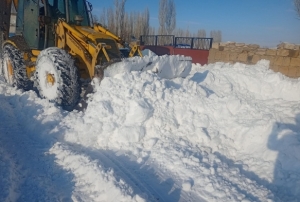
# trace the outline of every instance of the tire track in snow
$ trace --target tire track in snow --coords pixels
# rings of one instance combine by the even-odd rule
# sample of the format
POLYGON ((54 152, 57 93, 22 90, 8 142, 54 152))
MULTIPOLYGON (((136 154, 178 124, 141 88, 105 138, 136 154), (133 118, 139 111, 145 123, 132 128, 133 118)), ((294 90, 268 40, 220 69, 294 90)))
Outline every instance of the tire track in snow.
POLYGON ((22 168, 20 164, 18 166, 18 161, 21 161, 16 158, 18 154, 16 150, 20 149, 15 145, 19 140, 15 137, 22 136, 22 131, 19 124, 17 119, 14 114, 12 108, 8 102, 6 102, 2 99, 0 107, 1 114, 0 115, 1 124, 0 125, 0 153, 4 159, 8 164, 8 174, 5 178, 5 182, 9 184, 3 184, 2 190, 2 194, 0 194, 0 198, 3 201, 15 201, 19 198, 18 190, 23 181, 26 177, 25 172, 22 172, 22 168))
MULTIPOLYGON (((153 201, 160 201, 160 200, 164 201, 168 201, 169 200, 153 188, 150 184, 145 181, 139 180, 140 179, 136 177, 135 178, 135 174, 131 172, 123 165, 122 165, 121 161, 118 160, 114 157, 106 152, 103 152, 102 155, 114 165, 114 168, 118 168, 118 175, 119 173, 120 177, 127 178, 126 182, 129 183, 128 181, 132 181, 131 182, 130 184, 134 184, 136 188, 139 188, 143 193, 147 194, 147 196, 151 197, 151 198, 147 200, 153 201)), ((143 179, 144 178, 139 178, 141 179, 143 179)))
MULTIPOLYGON (((113 151, 107 150, 97 150, 89 148, 86 148, 81 145, 68 142, 62 142, 51 148, 51 153, 56 155, 57 161, 61 166, 70 171, 76 176, 77 190, 76 192, 82 194, 86 189, 85 197, 87 197, 88 193, 97 193, 99 198, 88 198, 88 200, 98 201, 101 197, 101 187, 99 190, 93 189, 90 185, 99 183, 108 179, 114 184, 115 188, 108 188, 111 189, 117 189, 135 199, 137 195, 147 201, 192 201, 192 198, 200 199, 200 201, 206 201, 195 196, 190 196, 186 193, 182 193, 179 185, 169 179, 164 182, 162 177, 164 173, 153 169, 146 165, 139 164, 129 159, 129 157, 123 155, 117 156, 113 151), (89 180, 88 171, 92 167, 97 169, 92 171, 94 178, 89 180), (87 171, 84 174, 82 171, 83 170, 87 171), (126 186, 124 188, 124 182, 126 186)), ((106 190, 103 192, 111 192, 106 190)), ((113 201, 108 199, 106 200, 113 201)))
POLYGON ((263 180, 253 179, 253 173, 246 171, 232 160, 223 158, 217 153, 212 151, 211 148, 205 147, 194 147, 190 145, 185 148, 181 145, 178 144, 178 140, 174 137, 173 144, 166 143, 168 146, 160 145, 152 151, 158 151, 156 154, 152 154, 154 159, 156 156, 156 162, 151 164, 157 167, 160 167, 160 170, 172 170, 171 161, 175 163, 177 173, 168 172, 161 175, 165 177, 170 177, 174 179, 179 178, 179 184, 183 179, 183 187, 186 181, 191 187, 191 189, 182 193, 189 194, 188 199, 193 197, 194 201, 199 201, 200 199, 195 197, 201 196, 203 201, 238 201, 242 200, 259 201, 267 201, 274 198, 274 197, 268 185, 263 180), (170 156, 161 160, 158 158, 162 155, 159 151, 161 150, 165 152, 168 151, 172 151, 170 156), (194 176, 192 182, 188 180, 190 176, 194 176), (196 196, 192 197, 194 193, 196 196))
MULTIPOLYGON (((54 164, 53 157, 47 154, 49 147, 55 140, 55 136, 48 135, 56 119, 50 121, 52 116, 49 114, 45 115, 42 106, 31 100, 30 93, 22 93, 10 87, 5 87, 7 91, 5 95, 0 95, 1 102, 0 107, 0 141, 1 153, 9 164, 8 175, 3 185, 2 189, 8 191, 0 193, 0 197, 1 201, 57 201, 68 200, 72 187, 71 176, 64 172, 54 164), (31 116, 37 114, 39 110, 40 121, 31 116)), ((59 116, 53 115, 59 119, 59 116)))
POLYGON ((181 186, 176 179, 177 178, 171 171, 165 172, 160 169, 154 169, 153 165, 148 162, 152 161, 149 159, 143 164, 137 164, 132 161, 128 163, 131 160, 122 160, 125 158, 130 158, 123 155, 121 156, 116 156, 112 151, 110 152, 105 151, 100 153, 105 156, 106 156, 107 160, 111 161, 118 169, 121 173, 118 172, 119 176, 125 178, 127 183, 135 183, 131 186, 138 186, 138 188, 149 196, 152 196, 150 201, 186 201, 205 201, 204 199, 191 193, 183 192, 182 193, 181 186), (153 178, 149 177, 149 174, 142 174, 147 170, 151 170, 151 174, 153 178), (168 177, 165 181, 166 175, 168 177), (135 172, 130 171, 134 170, 135 172), (143 177, 147 176, 148 178, 143 177))
POLYGON ((108 166, 104 163, 106 159, 102 156, 97 153, 95 158, 95 153, 88 150, 80 145, 65 143, 67 142, 56 143, 50 150, 50 153, 56 155, 56 162, 62 167, 69 172, 73 173, 75 177, 74 179, 75 183, 73 195, 72 199, 75 201, 131 201, 134 196, 130 188, 120 180, 116 180, 113 169, 115 167, 108 166))
MULTIPOLYGON (((74 155, 80 158, 79 156, 82 156, 82 158, 88 158, 87 162, 93 162, 97 164, 100 168, 107 172, 113 171, 115 180, 118 182, 122 182, 123 181, 134 189, 133 193, 130 194, 132 198, 136 194, 140 195, 140 198, 147 194, 147 201, 158 201, 158 199, 164 199, 161 201, 169 201, 168 199, 158 192, 150 185, 146 182, 141 180, 133 173, 125 166, 115 157, 107 151, 103 150, 92 150, 88 148, 85 148, 80 145, 69 143, 65 143, 67 144, 62 143, 59 147, 61 147, 60 152, 54 151, 54 150, 58 150, 57 147, 51 151, 56 154, 59 160, 61 165, 70 170, 79 177, 79 167, 76 171, 73 166, 67 164, 71 161, 67 160, 68 156, 74 155), (68 152, 64 155, 60 153, 68 152), (78 153, 79 150, 82 153, 78 153)), ((119 189, 123 189, 123 187, 119 186, 119 189)), ((92 182, 87 183, 87 181, 85 186, 92 182)), ((114 184, 118 187, 118 183, 114 184)), ((84 179, 82 177, 79 181, 84 179)), ((131 189, 128 186, 127 189, 131 189)))
MULTIPOLYGON (((16 162, 13 158, 13 157, 8 154, 3 148, 1 144, 0 145, 0 154, 4 161, 3 164, 5 164, 7 171, 7 173, 2 173, 2 190, 0 196, 0 201, 10 202, 11 201, 15 201, 18 199, 19 195, 17 192, 18 188, 23 181, 25 174, 22 175, 21 168, 16 162)), ((1 171, 3 172, 3 169, 6 169, 1 166, 1 171)), ((0 136, 0 142, 3 142, 3 140, 0 136)))

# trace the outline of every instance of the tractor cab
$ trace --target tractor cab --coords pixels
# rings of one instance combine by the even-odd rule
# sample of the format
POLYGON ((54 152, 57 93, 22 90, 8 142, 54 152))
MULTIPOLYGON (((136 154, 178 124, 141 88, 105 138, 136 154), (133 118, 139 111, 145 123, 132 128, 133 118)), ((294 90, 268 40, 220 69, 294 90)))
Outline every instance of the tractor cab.
POLYGON ((117 45, 116 38, 100 30, 98 25, 91 26, 90 22, 92 6, 85 0, 0 0, 0 42, 3 41, 1 54, 2 67, 0 73, 10 85, 26 90, 30 90, 34 86, 40 96, 54 102, 68 110, 72 110, 80 100, 81 86, 79 79, 83 79, 89 82, 95 77, 101 80, 104 74, 104 69, 113 63, 121 61, 120 52, 117 45), (17 11, 16 36, 9 37, 9 30, 11 7, 13 4, 17 11))
POLYGON ((29 0, 27 1, 19 1, 17 11, 17 22, 16 35, 22 35, 30 49, 35 49, 42 50, 48 47, 55 46, 55 24, 59 18, 64 19, 69 25, 73 25, 90 26, 90 16, 88 7, 91 8, 91 4, 87 4, 86 0, 29 0))

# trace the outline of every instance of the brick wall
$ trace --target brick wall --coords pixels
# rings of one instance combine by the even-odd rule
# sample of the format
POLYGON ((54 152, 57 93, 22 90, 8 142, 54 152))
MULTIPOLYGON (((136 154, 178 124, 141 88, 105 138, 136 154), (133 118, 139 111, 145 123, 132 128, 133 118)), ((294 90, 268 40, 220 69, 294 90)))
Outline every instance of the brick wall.
POLYGON ((259 45, 253 44, 249 44, 230 42, 226 43, 213 43, 212 47, 209 52, 208 63, 223 62, 227 62, 234 63, 239 62, 247 64, 256 64, 260 59, 265 59, 270 61, 270 69, 276 72, 280 72, 285 75, 294 78, 300 78, 300 45, 286 43, 282 43, 278 45, 276 49, 261 48, 259 45))

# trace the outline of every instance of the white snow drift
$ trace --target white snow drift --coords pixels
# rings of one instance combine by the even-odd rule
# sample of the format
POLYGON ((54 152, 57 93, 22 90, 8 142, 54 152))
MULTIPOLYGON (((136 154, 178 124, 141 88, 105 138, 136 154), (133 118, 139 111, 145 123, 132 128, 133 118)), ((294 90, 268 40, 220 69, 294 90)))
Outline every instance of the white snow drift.
POLYGON ((269 62, 263 60, 254 65, 217 63, 203 66, 194 63, 192 67, 179 61, 185 57, 173 56, 152 56, 140 58, 128 59, 108 69, 100 85, 94 85, 95 92, 89 95, 87 108, 83 111, 65 112, 47 101, 38 98, 34 92, 22 92, 6 85, 0 76, 0 186, 3 190, 0 194, 0 201, 166 201, 297 201, 300 197, 300 80, 288 78, 269 69, 269 62), (171 62, 174 66, 165 66, 171 62))

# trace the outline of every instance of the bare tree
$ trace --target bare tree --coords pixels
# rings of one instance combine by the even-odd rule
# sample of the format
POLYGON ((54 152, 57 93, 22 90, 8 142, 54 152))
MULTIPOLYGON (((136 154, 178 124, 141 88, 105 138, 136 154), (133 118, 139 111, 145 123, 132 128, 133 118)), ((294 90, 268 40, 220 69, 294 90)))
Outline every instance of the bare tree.
POLYGON ((109 30, 116 35, 120 36, 121 38, 127 42, 138 39, 142 35, 155 34, 155 29, 150 26, 150 15, 149 10, 147 7, 144 12, 135 12, 135 11, 128 13, 125 12, 125 4, 127 0, 115 0, 114 7, 112 8, 104 9, 100 15, 99 22, 105 27, 109 30))
POLYGON ((133 32, 133 37, 136 37, 134 38, 139 37, 137 36, 141 33, 142 25, 141 14, 139 12, 135 12, 135 21, 134 25, 135 24, 133 32))
POLYGON ((129 29, 128 32, 128 36, 126 37, 129 37, 125 40, 128 40, 126 41, 131 40, 132 36, 134 36, 134 31, 135 27, 134 22, 135 24, 135 16, 133 12, 132 11, 129 15, 129 19, 127 20, 129 20, 128 25, 130 26, 127 26, 127 29, 129 29))
POLYGON ((217 32, 217 37, 218 35, 219 42, 222 42, 222 33, 219 29, 217 32))
POLYGON ((299 17, 300 17, 300 0, 294 0, 294 2, 295 8, 297 12, 299 17))
POLYGON ((172 34, 176 26, 176 9, 175 5, 174 0, 160 0, 159 11, 159 34, 163 35, 166 34, 172 34))
POLYGON ((94 23, 99 23, 99 19, 97 15, 92 15, 93 24, 94 23))
MULTIPOLYGON (((159 28, 158 33, 161 35, 171 35, 173 32, 176 26, 176 10, 174 0, 160 0, 159 11, 159 28)), ((160 37, 158 43, 161 44, 169 44, 169 37, 160 37)))
POLYGON ((149 10, 147 7, 145 11, 144 10, 143 19, 143 30, 142 34, 144 35, 148 35, 149 33, 150 21, 149 23, 150 19, 150 15, 149 10))
POLYGON ((174 0, 169 0, 168 2, 168 6, 166 11, 166 15, 165 22, 167 34, 171 35, 173 32, 176 26, 176 9, 175 5, 174 0))
POLYGON ((153 27, 149 26, 149 35, 155 35, 156 34, 156 30, 155 27, 153 27))
POLYGON ((122 40, 123 38, 126 42, 125 38, 126 40, 129 36, 130 25, 129 22, 129 16, 126 12, 124 18, 124 23, 123 27, 124 25, 122 40))
POLYGON ((114 21, 115 21, 113 30, 115 34, 119 36, 124 37, 124 30, 125 12, 125 6, 126 0, 115 0, 114 3, 114 21))
POLYGON ((199 29, 196 36, 201 38, 205 38, 206 36, 206 31, 204 29, 200 29, 200 31, 199 29))
POLYGON ((125 15, 125 6, 126 0, 121 0, 120 5, 120 10, 119 14, 120 16, 119 20, 120 24, 120 30, 121 28, 120 32, 120 36, 123 38, 124 38, 125 26, 124 27, 125 15))
POLYGON ((114 33, 116 33, 115 26, 116 28, 115 23, 114 12, 112 8, 109 8, 107 11, 107 28, 113 32, 114 33))
POLYGON ((210 33, 210 37, 213 38, 214 43, 215 42, 221 42, 222 40, 222 32, 219 30, 215 31, 217 30, 212 30, 210 33))
POLYGON ((165 25, 166 17, 166 13, 168 2, 168 0, 160 0, 159 9, 159 33, 160 35, 165 34, 165 25))
POLYGON ((114 33, 117 35, 121 34, 119 32, 119 26, 120 14, 119 16, 120 8, 120 4, 119 0, 114 0, 114 21, 115 19, 114 28, 114 33))
POLYGON ((107 17, 107 11, 104 7, 100 15, 99 22, 100 23, 104 26, 107 27, 108 26, 107 17))
POLYGON ((185 32, 185 37, 191 37, 191 34, 188 28, 185 32))

